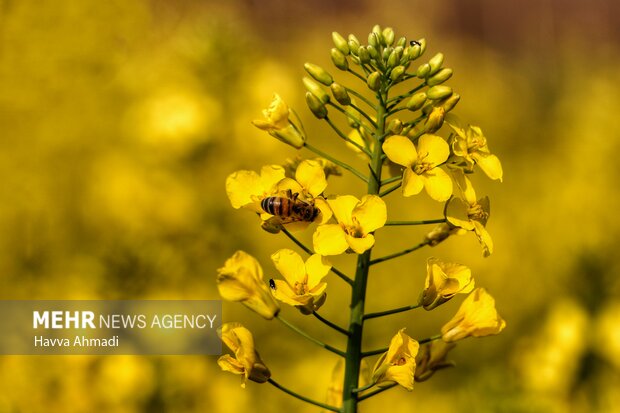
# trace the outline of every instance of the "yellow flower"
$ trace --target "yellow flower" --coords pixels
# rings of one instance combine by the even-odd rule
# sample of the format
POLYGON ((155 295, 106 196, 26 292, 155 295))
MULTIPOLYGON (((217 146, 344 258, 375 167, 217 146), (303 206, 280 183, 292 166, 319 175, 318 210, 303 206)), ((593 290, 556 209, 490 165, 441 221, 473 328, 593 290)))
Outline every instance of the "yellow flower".
POLYGON ((443 340, 447 342, 453 342, 470 336, 475 337, 480 337, 497 334, 503 330, 506 324, 504 320, 500 317, 495 308, 495 300, 482 288, 477 288, 464 300, 456 314, 451 320, 442 327, 441 331, 443 340))
POLYGON ((301 257, 295 252, 289 249, 281 249, 272 255, 271 258, 277 270, 281 273, 285 280, 275 280, 275 288, 272 289, 273 295, 279 300, 285 303, 296 307, 304 314, 310 314, 321 306, 327 297, 325 291, 327 284, 321 280, 330 272, 331 266, 326 259, 317 254, 313 255, 304 263, 301 257))
POLYGON ((463 229, 467 231, 473 231, 478 239, 483 249, 483 253, 485 257, 493 253, 493 242, 491 237, 485 227, 490 215, 490 202, 488 197, 484 197, 480 199, 476 200, 476 195, 470 181, 464 174, 462 170, 458 169, 453 171, 453 176, 461 193, 462 198, 453 197, 446 206, 446 218, 449 224, 463 229))
POLYGON ((466 266, 454 263, 446 263, 434 258, 427 259, 427 276, 425 284, 425 288, 422 294, 421 303, 426 310, 431 310, 449 300, 455 295, 459 293, 470 293, 474 288, 474 281, 471 274, 471 270, 466 266))
POLYGON ((490 179, 502 181, 503 172, 500 160, 494 155, 490 153, 487 143, 487 141, 480 128, 469 124, 467 128, 463 127, 455 116, 449 115, 446 118, 446 122, 456 134, 449 139, 449 144, 455 157, 449 162, 457 165, 462 164, 469 172, 473 171, 473 166, 477 164, 490 179))
POLYGON ((284 168, 278 165, 264 166, 261 170, 260 175, 253 171, 247 171, 245 170, 237 171, 228 176, 226 180, 226 191, 232 206, 236 209, 244 207, 258 213, 263 212, 260 206, 261 200, 268 196, 271 196, 274 192, 276 184, 286 177, 284 168))
POLYGON ((452 182, 448 174, 437 166, 446 161, 449 155, 449 147, 445 140, 438 136, 424 133, 419 139, 417 149, 408 137, 398 135, 389 137, 383 144, 383 149, 388 158, 393 162, 404 167, 402 187, 403 195, 407 197, 418 194, 424 187, 431 198, 441 202, 446 201, 452 194, 452 182))
POLYGON ((428 380, 438 370, 449 367, 453 367, 455 363, 445 360, 449 351, 456 347, 456 343, 447 343, 442 340, 434 340, 421 347, 416 359, 415 381, 420 382, 428 380))
POLYGON ((228 354, 221 356, 218 360, 218 364, 224 371, 243 376, 241 386, 244 387, 248 379, 260 383, 266 382, 270 377, 270 372, 261 359, 254 347, 254 340, 251 332, 239 323, 226 323, 222 327, 219 333, 224 344, 234 353, 234 357, 228 354))
POLYGON ((250 255, 242 251, 237 251, 233 256, 226 261, 224 267, 218 269, 217 284, 220 295, 226 300, 240 302, 266 319, 271 319, 279 312, 280 308, 278 304, 273 298, 267 286, 263 281, 263 271, 258 261, 250 255))
POLYGON ((254 120, 252 123, 261 130, 265 130, 271 135, 285 143, 299 149, 304 146, 305 138, 304 134, 289 120, 289 108, 279 95, 275 94, 273 99, 268 109, 263 110, 264 120, 254 120))
POLYGON ((361 201, 350 195, 344 195, 332 200, 327 200, 339 224, 328 224, 319 226, 313 236, 313 243, 316 253, 323 255, 338 255, 350 249, 356 253, 360 254, 373 247, 375 240, 371 232, 384 226, 387 218, 387 212, 385 203, 380 197, 373 195, 365 195, 361 201))
POLYGON ((381 387, 389 384, 394 381, 409 391, 413 390, 414 376, 416 366, 416 362, 415 358, 419 348, 419 343, 405 334, 403 328, 393 337, 387 352, 382 354, 374 367, 372 381, 381 387))

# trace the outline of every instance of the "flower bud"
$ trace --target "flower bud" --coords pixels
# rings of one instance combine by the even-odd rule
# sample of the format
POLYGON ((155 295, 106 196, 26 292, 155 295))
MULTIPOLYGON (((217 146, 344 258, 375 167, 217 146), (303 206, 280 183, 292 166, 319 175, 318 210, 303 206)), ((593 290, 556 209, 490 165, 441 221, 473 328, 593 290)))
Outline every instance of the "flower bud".
POLYGON ((371 58, 370 54, 367 48, 363 46, 360 46, 358 50, 358 56, 361 64, 367 64, 370 62, 371 58))
POLYGON ((361 118, 359 112, 351 107, 352 106, 348 106, 345 108, 345 112, 349 126, 354 129, 356 129, 360 127, 361 123, 361 118))
POLYGON ((446 113, 450 112, 456 105, 459 101, 460 99, 460 95, 456 94, 452 94, 449 98, 446 99, 441 103, 442 107, 446 113))
POLYGON ((435 106, 432 110, 428 116, 424 126, 426 133, 432 133, 440 129, 443 124, 445 112, 442 106, 435 106))
POLYGON ((429 64, 427 63, 423 63, 425 64, 420 65, 418 69, 417 68, 416 76, 421 79, 426 78, 429 74, 431 69, 429 64))
POLYGON ((334 65, 339 69, 345 71, 348 69, 348 62, 345 55, 338 49, 336 48, 332 48, 331 51, 331 58, 334 65))
POLYGON ((371 46, 372 46, 378 49, 380 45, 380 42, 378 34, 374 32, 371 32, 368 37, 368 45, 371 46))
POLYGON ((388 27, 383 30, 382 35, 383 38, 386 46, 391 46, 393 43, 395 38, 395 34, 393 29, 388 27))
POLYGON ((432 87, 428 89, 427 94, 428 98, 432 100, 439 100, 450 96, 454 93, 451 87, 442 85, 438 85, 432 87))
POLYGON ((346 88, 339 84, 334 81, 330 87, 332 94, 338 103, 344 106, 347 106, 351 104, 351 100, 346 88))
POLYGON ((402 132, 403 128, 402 120, 398 119, 392 119, 389 123, 387 127, 387 129, 390 133, 394 135, 398 135, 402 132))
POLYGON ((323 119, 327 117, 327 109, 320 99, 313 94, 308 91, 305 96, 306 98, 306 102, 308 106, 314 115, 319 119, 323 119))
POLYGON ((449 79, 452 75, 453 73, 452 69, 446 68, 445 68, 440 70, 440 71, 428 78, 426 82, 428 86, 432 86, 440 84, 444 82, 449 79))
POLYGON ((402 47, 404 49, 407 43, 407 42, 405 37, 400 37, 396 43, 396 45, 402 47))
POLYGON ((396 81, 403 75, 405 71, 405 67, 403 66, 396 66, 392 71, 390 75, 390 77, 392 81, 396 81))
POLYGON ((425 240, 429 245, 433 247, 437 245, 452 235, 457 233, 459 229, 448 223, 442 223, 438 225, 427 234, 425 236, 425 240))
POLYGON ((396 66, 397 66, 400 61, 400 57, 398 52, 397 52, 395 48, 389 55, 387 60, 387 64, 388 68, 392 68, 396 66))
POLYGON ((315 82, 309 78, 305 77, 302 80, 302 81, 309 92, 310 92, 315 96, 323 103, 327 103, 330 99, 328 94, 315 82))
POLYGON ((349 34, 347 43, 351 53, 355 55, 357 54, 360 46, 360 43, 356 36, 352 34, 349 34))
POLYGON ((309 75, 317 81, 325 85, 326 86, 330 86, 333 81, 333 79, 331 75, 321 67, 317 65, 310 63, 305 63, 304 68, 309 75))
POLYGON ((371 58, 376 60, 378 61, 380 60, 380 56, 378 50, 375 46, 371 45, 367 45, 366 49, 371 58))
POLYGON ((425 92, 420 92, 415 94, 409 99, 409 100, 406 105, 407 109, 411 111, 415 111, 420 109, 425 102, 427 97, 425 92))
POLYGON ((347 41, 336 31, 332 32, 332 39, 336 47, 339 51, 345 55, 349 55, 350 51, 347 41))
POLYGON ((428 63, 430 67, 430 71, 429 75, 433 75, 439 71, 443 63, 444 57, 443 53, 438 53, 430 59, 428 63))
POLYGON ((381 76, 380 72, 376 71, 375 71, 368 76, 367 80, 367 84, 370 89, 374 91, 378 91, 380 89, 381 83, 381 76))
POLYGON ((419 42, 414 43, 416 44, 411 45, 407 48, 408 52, 408 57, 410 60, 414 60, 418 58, 422 53, 421 51, 421 47, 419 42))

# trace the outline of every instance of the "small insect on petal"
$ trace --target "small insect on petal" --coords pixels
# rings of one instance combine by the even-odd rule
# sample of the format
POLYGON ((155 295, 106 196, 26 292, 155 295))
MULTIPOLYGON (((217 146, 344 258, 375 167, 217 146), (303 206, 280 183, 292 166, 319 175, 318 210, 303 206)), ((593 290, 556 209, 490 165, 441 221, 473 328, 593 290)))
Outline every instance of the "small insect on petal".
POLYGON ((269 279, 269 285, 272 290, 276 290, 276 285, 274 280, 273 279, 269 279))

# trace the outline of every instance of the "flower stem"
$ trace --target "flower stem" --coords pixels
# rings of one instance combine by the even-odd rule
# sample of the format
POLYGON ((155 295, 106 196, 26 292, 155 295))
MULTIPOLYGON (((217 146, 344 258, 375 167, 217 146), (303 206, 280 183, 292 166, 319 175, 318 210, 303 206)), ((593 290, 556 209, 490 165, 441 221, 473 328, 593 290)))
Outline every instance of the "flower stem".
POLYGON ((445 217, 440 219, 422 220, 416 221, 387 221, 384 226, 402 226, 417 225, 434 224, 447 222, 446 221, 445 217))
POLYGON ((382 186, 398 181, 402 179, 402 175, 399 175, 388 178, 387 178, 381 182, 381 184, 382 186))
POLYGON ((414 251, 421 248, 430 243, 430 241, 426 240, 415 246, 396 253, 390 254, 386 256, 378 258, 374 260, 370 261, 369 265, 373 265, 389 260, 405 255, 414 251))
POLYGON ((374 384, 376 383, 372 383, 372 382, 364 386, 353 390, 354 393, 359 393, 369 389, 376 385, 374 384))
POLYGON ((369 179, 363 174, 347 164, 332 157, 326 153, 311 145, 305 142, 304 147, 318 155, 349 171, 363 181, 368 183, 369 179))
POLYGON ((418 340, 419 345, 420 344, 423 344, 440 339, 442 338, 442 334, 438 334, 424 339, 418 340))
POLYGON ((364 315, 364 319, 366 320, 374 318, 381 317, 388 315, 394 314, 407 311, 421 307, 420 306, 420 304, 413 304, 415 305, 411 305, 397 308, 380 312, 370 313, 364 315))
POLYGON ((284 387, 269 377, 268 382, 280 390, 296 398, 305 402, 322 408, 331 411, 336 412, 341 411, 336 407, 325 404, 311 399, 301 395, 291 390, 284 387))
POLYGON ((320 314, 315 311, 312 314, 319 320, 330 327, 339 332, 347 336, 349 335, 349 332, 341 327, 330 321, 321 316, 320 314))
MULTIPOLYGON (((349 332, 345 361, 345 375, 343 387, 343 398, 342 413, 357 413, 358 395, 353 391, 358 388, 360 368, 362 357, 362 346, 365 298, 367 287, 368 274, 371 261, 371 250, 368 250, 358 256, 355 279, 353 284, 350 307, 349 332)), ((383 161, 383 153, 381 145, 376 144, 374 148, 370 165, 374 179, 368 179, 367 194, 379 195, 381 187, 381 173, 383 161)), ((377 94, 378 105, 377 109, 375 139, 384 134, 385 130, 385 107, 383 103, 386 98, 386 91, 377 94)))
POLYGON ((289 328, 310 341, 334 353, 343 357, 346 356, 344 352, 324 343, 317 339, 311 336, 310 335, 284 319, 279 315, 277 315, 276 318, 289 328))
MULTIPOLYGON (((346 142, 354 146, 365 154, 370 157, 371 155, 370 151, 369 150, 348 138, 331 120, 329 117, 325 117, 325 120, 340 137, 346 142)), ((332 104, 332 106, 336 106, 334 105, 332 104)))
POLYGON ((382 197, 386 196, 389 194, 402 186, 402 181, 399 182, 386 190, 380 193, 379 196, 382 197))
POLYGON ((358 402, 360 402, 371 397, 397 386, 397 382, 392 384, 385 386, 387 387, 380 388, 362 396, 358 397, 358 402))

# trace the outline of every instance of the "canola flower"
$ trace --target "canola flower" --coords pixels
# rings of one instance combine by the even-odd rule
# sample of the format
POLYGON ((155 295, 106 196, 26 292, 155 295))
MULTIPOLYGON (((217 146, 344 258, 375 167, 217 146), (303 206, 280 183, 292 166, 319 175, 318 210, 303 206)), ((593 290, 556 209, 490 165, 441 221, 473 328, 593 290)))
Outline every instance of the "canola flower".
MULTIPOLYGON (((239 251, 218 271, 218 287, 223 299, 239 302, 265 318, 277 320, 303 337, 340 358, 326 391, 326 403, 310 398, 275 381, 255 351, 249 330, 233 325, 237 335, 221 334, 224 341, 236 356, 223 356, 219 362, 222 369, 259 383, 268 383, 289 395, 327 411, 357 413, 360 402, 399 385, 412 392, 415 383, 433 378, 438 370, 455 365, 445 359, 458 340, 497 334, 507 326, 495 308, 495 301, 484 288, 476 288, 470 268, 434 257, 427 259, 425 280, 423 270, 406 265, 407 255, 428 246, 435 247, 458 233, 474 232, 487 256, 494 248, 486 227, 490 212, 488 198, 477 198, 469 176, 479 168, 491 179, 501 181, 504 174, 498 157, 490 152, 487 140, 479 126, 465 126, 453 112, 461 97, 446 84, 454 72, 445 66, 442 52, 425 60, 426 40, 398 38, 392 29, 374 26, 365 45, 354 35, 331 34, 334 45, 330 52, 332 64, 350 80, 343 84, 330 71, 309 62, 304 65, 308 76, 303 79, 307 107, 317 120, 327 123, 336 138, 333 144, 350 148, 353 159, 362 159, 366 165, 363 170, 332 154, 330 148, 317 148, 295 114, 277 94, 260 119, 253 122, 259 129, 297 149, 313 153, 309 159, 296 158, 281 165, 265 165, 259 173, 245 170, 232 173, 226 181, 226 191, 233 208, 252 211, 259 216, 263 230, 288 237, 300 251, 285 248, 274 252, 271 257, 277 273, 265 284, 262 268, 256 259, 239 251), (461 294, 467 294, 455 316, 431 337, 415 339, 404 333, 406 326, 397 329, 387 348, 364 349, 362 344, 368 320, 421 308, 430 311, 461 294), (380 272, 380 263, 397 259, 403 262, 402 272, 381 274, 377 279, 386 290, 398 283, 400 277, 419 277, 423 290, 411 293, 411 300, 403 306, 385 302, 386 310, 369 313, 365 307, 367 295, 383 293, 367 289, 370 272, 380 272), (390 215, 389 195, 398 190, 407 199, 425 192, 434 200, 443 203, 443 218, 422 220, 396 219, 390 215), (374 246, 384 237, 390 237, 390 227, 438 224, 419 242, 412 245, 404 238, 402 250, 374 258, 374 246), (344 337, 347 345, 340 348, 319 340, 282 316, 291 307, 344 337), (347 173, 367 186, 365 193, 331 193, 327 182, 347 173), (340 326, 319 313, 328 299, 348 312, 348 325, 340 326), (327 259, 344 254, 355 255, 357 263, 351 273, 335 267, 327 259), (333 278, 350 286, 350 295, 344 298, 328 292, 333 278), (312 232, 312 246, 304 244, 291 231, 312 232), (378 356, 371 374, 367 362, 372 356, 378 356)), ((407 323, 412 332, 425 312, 414 312, 407 323)))

